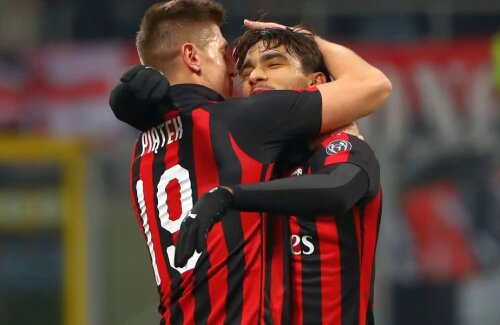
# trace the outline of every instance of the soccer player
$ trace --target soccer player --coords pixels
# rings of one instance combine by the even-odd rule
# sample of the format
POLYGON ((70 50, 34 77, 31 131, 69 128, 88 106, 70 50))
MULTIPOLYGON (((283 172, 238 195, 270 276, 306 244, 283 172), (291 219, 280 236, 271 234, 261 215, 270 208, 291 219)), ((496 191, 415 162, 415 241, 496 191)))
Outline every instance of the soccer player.
MULTIPOLYGON (((281 176, 300 176, 248 185, 222 186, 206 194, 197 202, 188 218, 183 222, 176 247, 176 264, 184 265, 186 258, 192 255, 195 249, 199 251, 203 248, 206 234, 216 220, 224 220, 226 211, 232 209, 292 214, 288 220, 289 242, 285 246, 291 257, 290 272, 291 287, 290 292, 291 303, 290 318, 292 324, 328 324, 359 325, 373 324, 373 303, 374 259, 381 214, 381 197, 379 167, 377 159, 368 145, 354 136, 339 132, 325 138, 311 156, 295 166, 281 166, 281 176), (315 175, 301 176, 306 173, 315 175)), ((301 78, 271 79, 278 61, 267 63, 267 57, 273 57, 284 49, 295 54, 295 46, 298 36, 283 30, 255 30, 245 33, 240 39, 236 48, 239 72, 243 79, 243 94, 248 96, 253 88, 265 86, 301 87, 301 78)), ((279 244, 285 229, 277 221, 273 230, 275 244, 279 244)), ((283 258, 282 251, 274 249, 273 261, 282 267, 287 264, 278 262, 283 258)), ((290 67, 289 72, 297 69, 290 67)))
MULTIPOLYGON (((315 137, 370 113, 384 103, 390 91, 390 84, 385 76, 351 51, 321 39, 327 68, 338 81, 305 91, 269 91, 244 99, 223 99, 231 93, 231 78, 235 72, 225 54, 226 43, 218 27, 223 18, 222 6, 210 0, 175 0, 154 5, 144 15, 137 38, 137 48, 142 62, 159 70, 170 78, 170 102, 163 102, 155 112, 137 102, 132 89, 147 89, 146 85, 160 81, 143 77, 151 74, 152 69, 137 67, 126 73, 111 95, 110 104, 117 117, 144 131, 139 137, 134 149, 131 176, 132 200, 148 246, 161 299, 160 308, 162 322, 179 323, 252 324, 277 319, 264 298, 267 263, 265 244, 266 233, 265 220, 257 213, 229 212, 225 219, 213 227, 207 238, 207 245, 203 252, 192 255, 183 268, 174 265, 175 245, 180 225, 199 197, 218 184, 253 183, 269 179, 276 161, 286 146, 295 143, 300 146, 315 137), (342 60, 352 66, 352 71, 337 63, 342 60), (356 88, 356 99, 345 94, 356 88)), ((311 82, 316 74, 310 73, 311 82)))

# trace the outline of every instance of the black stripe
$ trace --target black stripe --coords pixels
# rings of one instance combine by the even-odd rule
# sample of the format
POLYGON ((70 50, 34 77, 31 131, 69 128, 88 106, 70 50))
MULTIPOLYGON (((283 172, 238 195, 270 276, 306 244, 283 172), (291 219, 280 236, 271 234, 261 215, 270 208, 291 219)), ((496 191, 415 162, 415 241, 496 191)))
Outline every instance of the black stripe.
POLYGON ((360 276, 360 259, 359 255, 355 224, 352 209, 349 212, 336 218, 337 227, 339 239, 341 271, 342 321, 343 325, 359 324, 360 276))
MULTIPOLYGON (((245 275, 245 259, 243 247, 244 239, 240 211, 229 210, 221 220, 228 251, 227 268, 227 282, 228 290, 226 298, 226 317, 225 324, 240 324, 242 319, 243 291, 243 282, 245 275)), ((212 144, 216 162, 219 172, 219 184, 237 184, 241 183, 242 176, 241 163, 232 148, 227 130, 219 125, 215 125, 211 118, 210 125, 212 144)))
POLYGON ((289 221, 288 217, 283 220, 284 229, 283 230, 284 235, 282 236, 284 252, 283 253, 283 277, 284 297, 285 301, 283 303, 282 315, 281 316, 282 325, 287 325, 290 321, 290 287, 291 283, 290 272, 291 268, 290 257, 290 232, 289 221))
POLYGON ((270 216, 265 220, 266 224, 266 245, 265 249, 266 255, 265 266, 265 270, 264 305, 264 316, 265 324, 269 325, 274 324, 272 312, 270 302, 272 298, 271 287, 271 282, 272 260, 274 241, 273 230, 273 226, 276 226, 276 222, 279 220, 273 220, 273 218, 280 218, 277 216, 270 216))
MULTIPOLYGON (((194 286, 192 292, 195 301, 194 312, 194 319, 196 324, 204 325, 207 324, 209 315, 211 310, 211 303, 208 284, 207 272, 211 265, 205 249, 194 270, 194 286)), ((190 177, 192 189, 193 204, 198 200, 198 184, 195 172, 194 152, 192 110, 187 111, 181 111, 181 118, 183 125, 183 138, 179 145, 179 163, 190 172, 190 177)))
MULTIPOLYGON (((376 270, 376 265, 375 261, 376 257, 374 254, 374 257, 372 265, 371 284, 370 291, 369 302, 367 314, 367 324, 374 324, 373 306, 374 296, 374 286, 376 270)), ((379 209, 377 213, 377 226, 376 241, 376 245, 374 249, 376 253, 376 247, 378 243, 379 233, 381 221, 382 209, 382 194, 380 188, 379 190, 380 194, 379 205, 379 209)))
POLYGON ((359 259, 361 262, 362 257, 364 256, 365 240, 364 226, 365 212, 365 203, 360 203, 357 205, 359 214, 360 234, 360 244, 361 246, 359 251, 359 259))
POLYGON ((321 254, 318 243, 318 235, 316 221, 315 219, 308 218, 302 217, 304 218, 298 218, 300 226, 300 232, 301 248, 302 252, 301 256, 302 262, 302 292, 303 324, 322 324, 322 318, 321 275, 321 262, 320 258, 321 254), (304 253, 310 252, 310 248, 303 242, 304 236, 309 236, 309 240, 314 246, 314 252, 308 255, 304 253))

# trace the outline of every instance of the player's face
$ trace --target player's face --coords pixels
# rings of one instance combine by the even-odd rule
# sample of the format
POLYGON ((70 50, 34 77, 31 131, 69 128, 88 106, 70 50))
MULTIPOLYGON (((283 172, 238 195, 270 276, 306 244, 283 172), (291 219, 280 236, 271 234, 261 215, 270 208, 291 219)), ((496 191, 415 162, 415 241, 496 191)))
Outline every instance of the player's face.
POLYGON ((242 92, 243 96, 247 96, 269 90, 283 90, 307 88, 312 84, 311 75, 304 74, 300 60, 289 53, 283 45, 273 49, 266 49, 261 41, 254 45, 248 52, 240 70, 240 76, 242 80, 242 92))
POLYGON ((233 78, 236 76, 237 72, 227 50, 227 42, 224 37, 223 37, 219 28, 216 24, 211 24, 209 28, 211 32, 206 34, 205 45, 201 49, 200 58, 203 62, 203 68, 202 72, 206 81, 211 88, 225 97, 231 96, 233 88, 233 78))

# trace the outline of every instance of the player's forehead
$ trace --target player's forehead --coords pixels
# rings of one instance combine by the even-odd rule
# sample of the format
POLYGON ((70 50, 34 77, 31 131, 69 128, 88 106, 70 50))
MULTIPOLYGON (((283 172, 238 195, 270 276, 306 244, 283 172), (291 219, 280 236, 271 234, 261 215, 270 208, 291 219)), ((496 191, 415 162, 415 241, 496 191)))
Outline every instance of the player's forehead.
POLYGON ((259 41, 250 48, 247 53, 245 59, 258 60, 269 56, 270 53, 274 53, 279 54, 285 58, 290 59, 291 56, 287 49, 284 45, 280 45, 276 47, 272 46, 271 47, 264 43, 264 41, 259 41))
POLYGON ((254 67, 259 63, 264 63, 272 59, 277 59, 287 61, 291 63, 300 65, 300 60, 291 54, 285 46, 285 45, 274 46, 270 46, 263 41, 259 41, 249 49, 246 55, 240 70, 241 70, 245 67, 253 66, 254 67))

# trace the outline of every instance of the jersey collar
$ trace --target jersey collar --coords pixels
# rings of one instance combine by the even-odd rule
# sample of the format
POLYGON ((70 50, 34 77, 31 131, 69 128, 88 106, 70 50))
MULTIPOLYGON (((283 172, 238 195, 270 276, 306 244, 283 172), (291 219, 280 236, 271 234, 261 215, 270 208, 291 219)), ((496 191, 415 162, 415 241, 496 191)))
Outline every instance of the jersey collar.
POLYGON ((201 85, 195 84, 177 84, 170 87, 169 92, 169 96, 175 104, 181 107, 185 108, 192 107, 198 107, 200 104, 212 101, 219 102, 225 100, 220 94, 209 88, 201 85))

